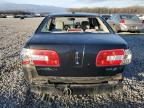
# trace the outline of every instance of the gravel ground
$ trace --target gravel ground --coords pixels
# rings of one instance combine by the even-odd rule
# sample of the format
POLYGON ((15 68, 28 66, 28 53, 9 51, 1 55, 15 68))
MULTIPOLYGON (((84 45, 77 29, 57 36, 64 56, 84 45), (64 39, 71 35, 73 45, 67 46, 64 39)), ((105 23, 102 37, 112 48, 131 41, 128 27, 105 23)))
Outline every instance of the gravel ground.
POLYGON ((42 19, 38 18, 19 20, 21 19, 16 19, 10 18, 12 19, 0 19, 0 108, 11 108, 22 107, 29 108, 33 107, 37 108, 38 107, 43 108, 56 107, 54 108, 61 107, 59 108, 65 107, 69 108, 73 107, 78 108, 76 107, 85 108, 89 107, 92 108, 96 107, 107 108, 137 108, 135 107, 140 108, 144 106, 144 38, 143 34, 138 35, 134 35, 126 34, 128 35, 121 34, 122 38, 124 38, 129 44, 133 54, 133 59, 131 64, 126 68, 124 73, 125 77, 123 90, 122 91, 118 90, 111 93, 107 93, 97 94, 96 93, 94 97, 91 97, 87 95, 61 96, 60 95, 56 96, 47 96, 47 98, 43 100, 40 95, 32 94, 27 95, 26 90, 27 92, 28 84, 24 81, 23 76, 23 74, 21 66, 19 62, 19 53, 21 48, 25 42, 32 33, 36 28, 38 26, 42 19))

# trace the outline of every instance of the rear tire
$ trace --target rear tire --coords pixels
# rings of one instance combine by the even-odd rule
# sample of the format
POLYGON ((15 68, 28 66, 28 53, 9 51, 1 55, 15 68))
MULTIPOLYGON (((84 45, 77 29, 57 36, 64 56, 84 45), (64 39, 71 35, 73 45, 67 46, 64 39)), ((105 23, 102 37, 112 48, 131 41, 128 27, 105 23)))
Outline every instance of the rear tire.
POLYGON ((141 33, 141 31, 136 31, 136 33, 141 33))
MULTIPOLYGON (((116 94, 120 96, 123 94, 123 86, 118 88, 117 87, 113 87, 112 85, 111 89, 105 88, 107 89, 102 89, 102 90, 98 92, 94 92, 93 97, 95 101, 99 101, 97 100, 101 99, 102 96, 103 98, 106 97, 107 98, 112 96, 116 94)), ((91 96, 92 96, 92 95, 91 94, 91 96)))
POLYGON ((28 86, 25 97, 24 105, 26 108, 29 104, 30 106, 31 100, 33 97, 33 95, 29 87, 28 86))
POLYGON ((48 96, 44 93, 40 93, 32 92, 30 87, 28 87, 26 92, 24 104, 25 108, 28 108, 26 107, 33 103, 33 100, 36 99, 43 101, 44 100, 48 100, 47 97, 48 96))

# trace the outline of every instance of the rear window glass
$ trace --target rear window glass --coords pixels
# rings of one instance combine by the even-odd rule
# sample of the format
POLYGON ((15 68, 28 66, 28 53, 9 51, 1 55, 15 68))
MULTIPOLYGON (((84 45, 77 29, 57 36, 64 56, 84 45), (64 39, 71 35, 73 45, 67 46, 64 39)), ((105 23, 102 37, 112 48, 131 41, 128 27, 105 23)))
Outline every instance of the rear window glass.
POLYGON ((128 19, 135 20, 139 20, 139 18, 135 15, 121 15, 121 17, 120 15, 121 19, 128 19))
POLYGON ((109 15, 103 15, 102 17, 107 20, 111 18, 111 16, 109 15))
POLYGON ((109 33, 109 30, 108 29, 100 18, 92 17, 51 17, 51 19, 50 17, 48 21, 46 21, 46 22, 43 27, 42 26, 41 32, 45 32, 58 33, 62 33, 77 32, 86 32, 101 33, 109 33))

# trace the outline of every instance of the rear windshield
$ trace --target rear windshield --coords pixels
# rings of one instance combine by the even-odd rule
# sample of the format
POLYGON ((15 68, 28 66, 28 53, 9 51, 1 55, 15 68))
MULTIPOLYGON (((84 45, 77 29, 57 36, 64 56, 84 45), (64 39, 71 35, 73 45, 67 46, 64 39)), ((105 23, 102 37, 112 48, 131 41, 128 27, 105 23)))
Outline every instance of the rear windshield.
POLYGON ((110 19, 111 16, 109 15, 104 15, 102 16, 104 19, 108 19, 106 20, 110 19))
POLYGON ((139 20, 139 18, 135 15, 121 15, 121 17, 120 15, 121 19, 128 19, 135 20, 139 20))
POLYGON ((43 27, 42 26, 41 32, 45 32, 58 33, 62 33, 77 32, 86 32, 101 33, 108 33, 110 32, 103 22, 100 18, 92 17, 51 17, 51 19, 50 17, 48 21, 46 21, 46 22, 43 27))

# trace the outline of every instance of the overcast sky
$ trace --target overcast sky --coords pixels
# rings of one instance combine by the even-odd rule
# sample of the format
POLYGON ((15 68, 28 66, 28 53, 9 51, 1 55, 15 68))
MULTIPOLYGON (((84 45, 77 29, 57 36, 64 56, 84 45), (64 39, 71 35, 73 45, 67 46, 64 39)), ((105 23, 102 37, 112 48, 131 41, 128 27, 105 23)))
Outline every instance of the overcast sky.
POLYGON ((144 6, 144 0, 0 0, 0 3, 7 2, 15 3, 20 4, 33 4, 44 5, 48 5, 62 7, 122 7, 133 6, 137 5, 144 6))

